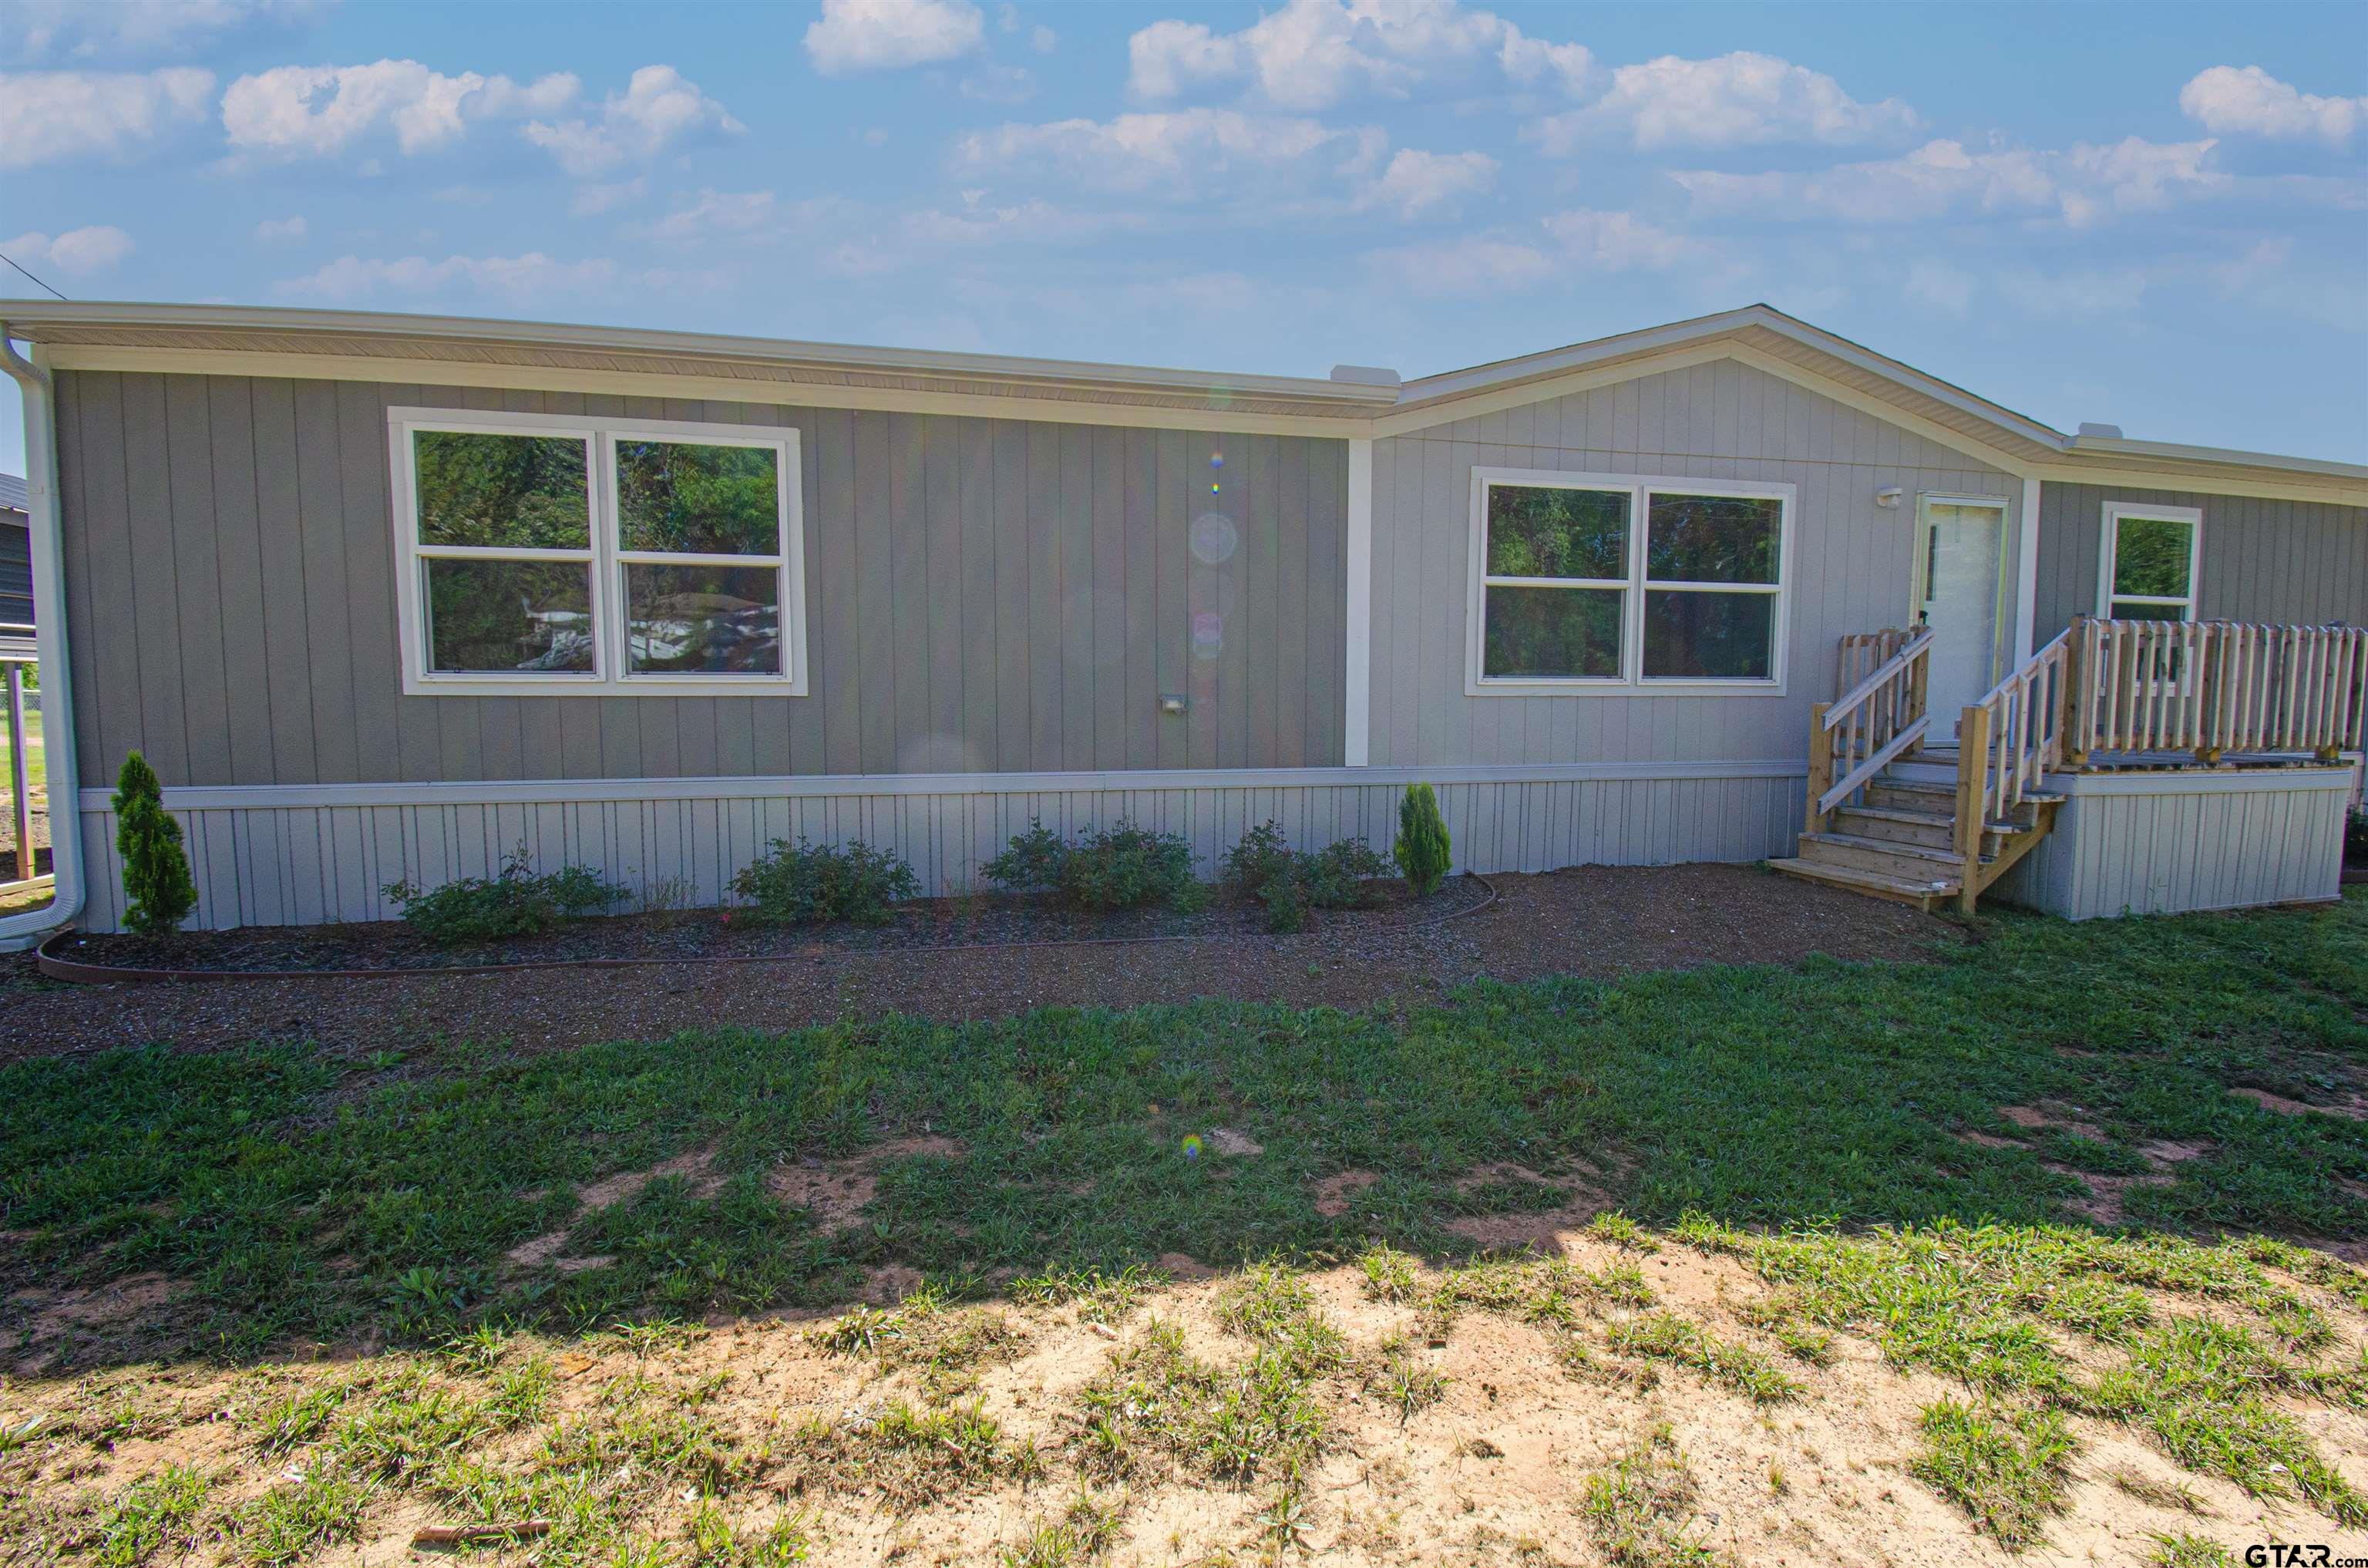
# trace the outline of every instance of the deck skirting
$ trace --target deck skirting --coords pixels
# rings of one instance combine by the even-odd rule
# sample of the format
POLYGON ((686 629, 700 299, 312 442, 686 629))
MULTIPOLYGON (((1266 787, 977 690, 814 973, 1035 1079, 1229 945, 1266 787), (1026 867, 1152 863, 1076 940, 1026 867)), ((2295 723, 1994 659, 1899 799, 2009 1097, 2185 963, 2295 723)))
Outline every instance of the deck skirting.
MULTIPOLYGON (((1715 763, 1549 765, 1494 767, 1339 768, 1152 774, 958 775, 781 779, 738 778, 270 786, 167 789, 165 802, 183 825, 199 898, 192 926, 206 928, 388 919, 398 914, 382 887, 404 879, 425 885, 492 871, 520 844, 539 868, 589 864, 644 899, 666 882, 693 906, 724 903, 729 879, 775 838, 870 842, 905 855, 931 895, 983 889, 977 868, 1036 818, 1065 834, 1123 818, 1188 837, 1202 877, 1250 826, 1273 818, 1302 848, 1357 836, 1387 852, 1404 785, 1418 778, 1436 784, 1460 871, 1543 871, 1577 865, 1751 861, 1788 852, 1802 812, 1804 764, 1781 760, 1715 763)), ((91 881, 83 928, 118 930, 124 897, 105 792, 85 790, 79 804, 91 881)))
POLYGON ((2076 919, 2223 909, 2330 900, 2340 896, 2343 824, 2352 788, 2354 767, 2350 761, 2334 766, 2064 773, 2048 776, 2042 788, 2066 796, 2052 832, 1992 889, 1995 898, 2076 919))

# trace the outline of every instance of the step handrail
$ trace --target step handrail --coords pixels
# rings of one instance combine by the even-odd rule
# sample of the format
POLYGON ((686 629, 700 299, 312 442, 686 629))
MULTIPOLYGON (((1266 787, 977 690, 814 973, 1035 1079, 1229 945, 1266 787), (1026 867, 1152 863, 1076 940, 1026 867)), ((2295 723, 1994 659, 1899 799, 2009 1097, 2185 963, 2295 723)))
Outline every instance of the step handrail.
POLYGON ((1875 693, 1907 668, 1911 662, 1926 655, 1935 633, 1928 628, 1911 637, 1897 653, 1848 691, 1829 704, 1822 705, 1824 716, 1821 722, 1827 730, 1837 727, 1850 716, 1851 710, 1869 700, 1875 693))
POLYGON ((1884 767, 1919 747, 1930 725, 1924 701, 1934 632, 1929 627, 1847 636, 1840 644, 1846 679, 1850 664, 1868 651, 1894 649, 1835 701, 1813 706, 1805 832, 1823 832, 1832 809, 1861 789, 1884 767))
POLYGON ((2073 642, 2069 627, 2018 664, 1994 687, 1960 713, 1954 845, 1961 863, 1960 910, 1971 915, 1982 888, 2004 869, 2004 860, 1985 874, 1983 849, 1986 835, 2033 795, 2045 774, 2062 766, 2066 754, 2073 642))

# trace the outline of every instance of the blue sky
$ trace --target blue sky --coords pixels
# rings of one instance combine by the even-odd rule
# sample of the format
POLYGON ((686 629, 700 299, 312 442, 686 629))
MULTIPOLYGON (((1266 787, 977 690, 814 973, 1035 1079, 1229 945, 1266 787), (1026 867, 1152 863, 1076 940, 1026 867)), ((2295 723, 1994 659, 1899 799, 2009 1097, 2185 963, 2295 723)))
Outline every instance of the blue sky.
MULTIPOLYGON (((2057 426, 2112 420, 2132 435, 2368 461, 2368 6, 1486 6, 1445 0, 1300 0, 1260 6, 833 0, 829 5, 8 3, 0 22, 0 250, 75 299, 218 301, 500 315, 1319 376, 1343 359, 1424 374, 1763 300, 2057 426)), ((0 412, 0 467, 22 463, 13 406, 0 412)))

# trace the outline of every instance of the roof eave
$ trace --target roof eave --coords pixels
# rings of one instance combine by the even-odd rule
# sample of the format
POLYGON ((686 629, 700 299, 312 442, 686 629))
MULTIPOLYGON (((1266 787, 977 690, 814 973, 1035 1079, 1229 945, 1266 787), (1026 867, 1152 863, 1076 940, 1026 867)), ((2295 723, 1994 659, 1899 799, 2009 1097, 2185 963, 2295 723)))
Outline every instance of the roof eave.
POLYGON ((33 341, 59 340, 55 329, 74 327, 248 332, 284 336, 292 347, 310 337, 373 338, 411 347, 498 345, 516 348, 586 349, 736 361, 789 368, 985 379, 1013 384, 1188 395, 1274 397, 1339 404, 1345 410, 1386 407, 1396 402, 1397 389, 1324 379, 1224 374, 1167 368, 892 348, 624 327, 598 327, 521 321, 252 306, 0 300, 0 317, 14 333, 33 341))

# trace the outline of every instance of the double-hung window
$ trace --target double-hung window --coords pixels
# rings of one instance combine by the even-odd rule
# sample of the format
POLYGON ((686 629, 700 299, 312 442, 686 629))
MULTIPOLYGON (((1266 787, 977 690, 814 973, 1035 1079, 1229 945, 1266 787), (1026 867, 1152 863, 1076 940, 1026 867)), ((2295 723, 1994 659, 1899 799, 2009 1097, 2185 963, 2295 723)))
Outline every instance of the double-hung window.
POLYGON ((390 414, 404 689, 412 693, 541 694, 805 693, 797 432, 763 427, 400 408, 390 414))
POLYGON ((2196 619, 2202 520, 2201 512, 2195 508, 2106 505, 2103 514, 2098 614, 2108 619, 2187 621, 2196 619))
POLYGON ((1781 692, 1783 679, 1784 602, 1793 496, 1793 486, 1476 468, 1474 473, 1470 669, 1465 689, 1475 695, 1611 692, 1646 687, 1781 692))

